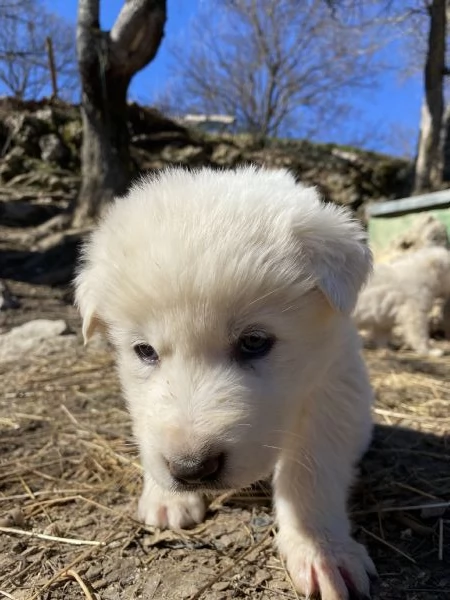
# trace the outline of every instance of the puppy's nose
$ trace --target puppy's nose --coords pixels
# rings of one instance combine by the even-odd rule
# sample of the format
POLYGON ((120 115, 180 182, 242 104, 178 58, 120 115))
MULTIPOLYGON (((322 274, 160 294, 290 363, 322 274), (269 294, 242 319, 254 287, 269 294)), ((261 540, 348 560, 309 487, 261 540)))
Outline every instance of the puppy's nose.
POLYGON ((224 453, 203 457, 186 456, 177 458, 168 462, 168 467, 171 474, 177 481, 187 484, 199 484, 214 481, 218 476, 224 464, 224 453))

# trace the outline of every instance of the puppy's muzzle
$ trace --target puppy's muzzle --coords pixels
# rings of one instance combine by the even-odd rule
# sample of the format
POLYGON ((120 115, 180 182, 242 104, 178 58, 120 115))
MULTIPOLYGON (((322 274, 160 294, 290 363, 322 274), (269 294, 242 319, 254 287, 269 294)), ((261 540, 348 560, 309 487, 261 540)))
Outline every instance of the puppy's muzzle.
POLYGON ((195 485, 199 486, 217 481, 224 466, 225 460, 224 452, 212 455, 204 456, 180 456, 167 462, 168 468, 174 480, 181 485, 195 485))

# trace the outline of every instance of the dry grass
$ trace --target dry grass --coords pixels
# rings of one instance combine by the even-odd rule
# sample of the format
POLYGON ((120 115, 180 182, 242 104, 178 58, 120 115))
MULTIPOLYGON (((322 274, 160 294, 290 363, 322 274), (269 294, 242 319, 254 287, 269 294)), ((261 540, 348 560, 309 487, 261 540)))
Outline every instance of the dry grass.
MULTIPOLYGON (((207 599, 248 598, 263 600, 298 598, 274 549, 272 519, 267 487, 262 485, 237 495, 224 494, 212 501, 206 523, 188 532, 162 532, 145 527, 134 519, 135 502, 140 491, 141 468, 130 435, 129 420, 122 403, 110 351, 105 345, 84 349, 80 340, 71 352, 43 357, 26 357, 22 363, 11 363, 0 366, 3 393, 0 402, 0 597, 15 599, 174 599, 207 599)), ((431 600, 450 597, 450 450, 448 438, 450 394, 448 358, 420 360, 408 353, 366 354, 377 394, 375 416, 379 424, 371 450, 362 463, 360 481, 350 504, 358 538, 367 543, 382 576, 373 597, 385 600, 431 600)), ((51 305, 52 314, 62 312, 76 323, 76 317, 61 299, 51 305)))

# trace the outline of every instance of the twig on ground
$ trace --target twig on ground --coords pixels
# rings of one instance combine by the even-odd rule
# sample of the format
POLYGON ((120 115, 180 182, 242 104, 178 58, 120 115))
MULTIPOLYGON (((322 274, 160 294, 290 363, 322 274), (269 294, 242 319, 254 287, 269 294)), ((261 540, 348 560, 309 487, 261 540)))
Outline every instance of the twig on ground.
POLYGON ((22 529, 6 527, 0 527, 0 531, 7 534, 18 535, 44 540, 64 543, 78 546, 85 545, 96 546, 100 546, 104 545, 104 542, 93 540, 86 540, 74 538, 65 538, 23 530, 22 529))
POLYGON ((88 587, 84 582, 80 576, 75 570, 71 569, 70 568, 67 572, 66 570, 66 575, 68 578, 72 578, 76 580, 85 595, 86 599, 89 600, 95 600, 95 598, 91 593, 88 587))
POLYGON ((363 527, 360 527, 362 531, 376 540, 387 547, 391 549, 405 558, 414 564, 417 564, 414 558, 405 553, 401 550, 392 544, 370 531, 363 527))
POLYGON ((239 562, 240 562, 248 555, 253 551, 262 546, 264 542, 268 539, 274 528, 269 527, 267 531, 263 537, 259 541, 259 542, 251 546, 238 555, 231 565, 220 572, 215 577, 211 579, 191 596, 190 600, 198 600, 203 594, 207 590, 215 583, 221 579, 236 567, 239 562))

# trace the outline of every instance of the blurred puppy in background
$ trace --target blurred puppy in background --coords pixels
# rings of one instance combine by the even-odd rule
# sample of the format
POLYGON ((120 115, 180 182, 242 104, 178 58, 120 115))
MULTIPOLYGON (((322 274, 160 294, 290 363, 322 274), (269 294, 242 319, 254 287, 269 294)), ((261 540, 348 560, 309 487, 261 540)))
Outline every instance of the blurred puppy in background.
POLYGON ((177 168, 137 182, 126 197, 115 202, 86 246, 76 285, 77 302, 82 315, 85 341, 98 326, 107 331, 117 351, 119 371, 144 469, 144 488, 139 503, 139 517, 150 526, 182 528, 201 522, 205 514, 204 492, 240 488, 272 474, 279 547, 298 592, 309 595, 320 592, 323 600, 346 600, 355 592, 367 597, 370 592, 369 576, 376 571, 364 547, 352 539, 346 505, 355 465, 370 442, 372 393, 360 352, 360 342, 350 315, 370 270, 371 258, 362 228, 344 209, 321 203, 315 190, 298 185, 287 172, 244 167, 235 171, 200 170, 192 173, 177 168))
POLYGON ((450 298, 450 252, 445 247, 429 246, 397 257, 391 261, 374 265, 374 272, 367 285, 360 294, 354 316, 357 326, 361 329, 369 332, 376 346, 386 346, 391 338, 394 327, 398 327, 407 345, 418 353, 424 355, 439 356, 443 354, 442 350, 430 347, 429 338, 429 314, 436 299, 450 298))

